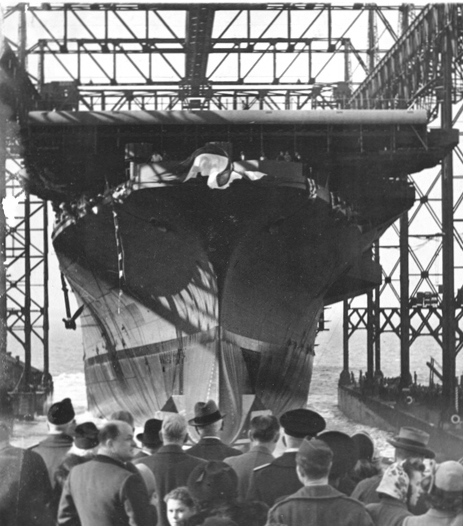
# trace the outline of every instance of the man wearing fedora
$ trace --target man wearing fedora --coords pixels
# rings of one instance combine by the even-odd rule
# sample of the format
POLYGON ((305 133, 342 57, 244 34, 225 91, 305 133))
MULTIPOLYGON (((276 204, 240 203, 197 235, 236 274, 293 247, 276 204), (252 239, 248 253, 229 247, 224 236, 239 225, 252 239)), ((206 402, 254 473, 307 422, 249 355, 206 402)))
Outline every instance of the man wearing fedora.
POLYGON ((251 477, 247 499, 264 502, 271 508, 278 498, 294 493, 303 486, 296 473, 296 454, 304 438, 308 436, 313 437, 325 429, 326 423, 322 416, 310 409, 302 409, 291 410, 283 414, 280 419, 280 424, 284 432, 283 440, 286 447, 285 453, 268 464, 255 468, 251 477))
MULTIPOLYGON (((426 458, 434 458, 435 454, 432 450, 427 447, 430 436, 428 433, 412 427, 402 427, 396 437, 387 440, 395 449, 395 461, 400 461, 408 459, 417 459, 422 460, 426 458)), ((382 478, 382 473, 360 481, 352 493, 352 497, 366 504, 375 503, 379 503, 380 501, 377 490, 382 478)), ((417 508, 410 510, 416 514, 424 513, 427 509, 421 509, 420 503, 417 508)))
POLYGON ((223 425, 223 420, 226 415, 222 415, 214 400, 209 400, 206 402, 199 402, 195 404, 195 417, 187 421, 190 425, 195 427, 200 437, 198 443, 191 447, 188 452, 190 455, 207 460, 216 460, 223 461, 225 458, 242 454, 242 452, 227 445, 220 440, 220 435, 223 425))
POLYGON ((47 416, 48 436, 36 445, 30 448, 42 457, 47 468, 52 488, 54 485, 54 473, 65 455, 69 450, 74 442, 72 436, 75 426, 75 414, 71 399, 66 398, 51 405, 48 411, 47 416))
POLYGON ((136 438, 142 445, 142 449, 135 454, 133 458, 134 460, 150 456, 155 454, 163 444, 161 436, 162 420, 156 419, 150 419, 145 422, 143 433, 136 434, 136 438))
POLYGON ((330 470, 333 464, 333 452, 326 442, 317 438, 313 439, 303 439, 296 455, 296 472, 302 487, 296 492, 278 501, 269 511, 266 525, 279 524, 289 526, 311 525, 324 526, 340 525, 347 526, 373 526, 373 521, 363 505, 357 501, 348 497, 331 486, 328 481, 330 470))
POLYGON ((187 438, 187 422, 184 416, 177 414, 170 414, 162 421, 161 436, 163 445, 155 454, 135 460, 136 466, 145 465, 152 471, 155 477, 158 502, 158 514, 160 526, 169 526, 166 503, 163 498, 175 488, 186 485, 190 474, 196 466, 206 464, 205 460, 190 455, 184 452, 182 448, 187 438))

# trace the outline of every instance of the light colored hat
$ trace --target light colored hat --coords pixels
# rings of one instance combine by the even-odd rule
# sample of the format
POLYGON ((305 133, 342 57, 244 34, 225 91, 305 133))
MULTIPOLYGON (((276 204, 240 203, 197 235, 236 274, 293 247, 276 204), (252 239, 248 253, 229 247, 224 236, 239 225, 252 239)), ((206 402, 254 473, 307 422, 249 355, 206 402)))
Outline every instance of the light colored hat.
POLYGON ((399 433, 396 437, 386 440, 396 448, 400 448, 405 450, 427 458, 434 458, 435 454, 432 450, 427 447, 430 436, 428 433, 412 427, 401 427, 399 433))
POLYGON ((435 472, 434 481, 433 485, 440 490, 450 492, 463 492, 463 467, 459 462, 453 461, 447 461, 438 465, 435 472))
POLYGON ((395 462, 388 467, 384 473, 380 483, 376 490, 378 493, 382 493, 406 503, 410 481, 409 477, 403 468, 403 461, 400 462, 395 462))

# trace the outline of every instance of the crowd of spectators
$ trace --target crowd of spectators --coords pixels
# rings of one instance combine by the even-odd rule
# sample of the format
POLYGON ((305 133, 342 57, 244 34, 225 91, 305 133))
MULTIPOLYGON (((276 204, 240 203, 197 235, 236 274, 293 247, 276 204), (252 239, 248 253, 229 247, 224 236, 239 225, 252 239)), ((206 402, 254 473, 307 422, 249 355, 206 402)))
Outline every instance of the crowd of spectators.
POLYGON ((362 526, 463 526, 463 465, 458 459, 436 463, 434 452, 428 446, 430 435, 413 427, 402 427, 397 435, 389 440, 395 451, 395 458, 388 463, 380 462, 373 440, 367 433, 361 431, 352 436, 337 430, 325 430, 326 422, 320 414, 307 408, 287 411, 279 419, 269 414, 254 415, 249 424, 249 443, 246 450, 230 446, 220 439, 224 416, 213 400, 196 403, 194 417, 189 420, 179 413, 169 413, 161 420, 152 418, 145 422, 143 432, 134 436, 134 418, 126 410, 113 413, 107 421, 75 423, 75 414, 70 398, 52 405, 48 412, 49 436, 28 450, 10 445, 11 424, 0 420, 0 525, 5 526, 279 526, 331 525, 362 526), (195 428, 198 440, 192 447, 188 426, 195 428), (277 445, 283 443, 285 451, 274 457, 277 445))

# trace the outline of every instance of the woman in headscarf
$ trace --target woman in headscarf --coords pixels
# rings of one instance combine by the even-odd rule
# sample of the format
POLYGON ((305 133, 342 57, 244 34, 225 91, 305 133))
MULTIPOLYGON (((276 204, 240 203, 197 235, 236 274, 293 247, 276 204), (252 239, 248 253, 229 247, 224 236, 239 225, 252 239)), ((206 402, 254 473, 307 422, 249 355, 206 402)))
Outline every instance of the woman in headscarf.
POLYGON ((423 476, 424 465, 420 460, 414 459, 407 459, 392 464, 387 468, 377 489, 380 498, 380 502, 366 505, 366 508, 372 517, 376 526, 401 526, 406 518, 412 515, 408 508, 415 505, 421 493, 421 483, 423 476))
POLYGON ((455 461, 447 461, 433 467, 433 472, 423 480, 422 485, 425 492, 425 500, 430 508, 424 515, 419 516, 407 517, 403 523, 403 526, 463 526, 463 466, 455 461))

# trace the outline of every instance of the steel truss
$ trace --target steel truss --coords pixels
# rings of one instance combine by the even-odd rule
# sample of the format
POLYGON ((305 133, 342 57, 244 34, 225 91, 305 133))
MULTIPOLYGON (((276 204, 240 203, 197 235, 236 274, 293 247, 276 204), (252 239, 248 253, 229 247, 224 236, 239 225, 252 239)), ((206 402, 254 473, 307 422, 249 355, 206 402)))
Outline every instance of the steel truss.
MULTIPOLYGON (((463 222, 462 195, 462 150, 458 147, 443 161, 441 171, 425 176, 418 174, 411 178, 418 193, 418 201, 411 212, 404 215, 391 231, 396 240, 384 247, 387 237, 381 239, 381 247, 395 250, 396 258, 388 268, 383 264, 384 281, 382 286, 370 294, 366 305, 357 306, 358 300, 346 301, 344 305, 344 369, 348 371, 349 339, 357 329, 367 329, 367 378, 381 377, 381 334, 393 332, 400 339, 401 359, 401 386, 406 387, 411 383, 410 366, 410 348, 420 336, 431 336, 442 351, 442 370, 443 394, 449 402, 448 407, 456 410, 456 356, 463 346, 463 280, 462 267, 453 263, 462 260, 462 235, 455 226, 463 222), (438 244, 423 257, 416 245, 416 240, 432 241, 438 244), (458 175, 454 175, 454 165, 458 167, 458 175), (424 218, 430 230, 424 229, 424 218)), ((453 117, 452 108, 462 100, 461 81, 462 50, 461 43, 461 5, 440 4, 426 7, 388 53, 354 93, 350 103, 357 108, 365 107, 365 100, 377 99, 376 107, 389 107, 389 101, 395 97, 409 104, 417 100, 435 99, 435 115, 441 117, 442 127, 449 129, 458 121, 462 112, 461 106, 453 117)))
MULTIPOLYGON (((397 30, 405 8, 400 6, 306 4, 71 4, 16 5, 7 11, 5 17, 10 46, 16 50, 17 20, 25 16, 29 43, 26 48, 29 71, 42 96, 46 109, 123 109, 238 108, 269 109, 282 108, 344 107, 353 90, 372 69, 373 62, 384 55, 398 38, 397 30)), ((412 10, 409 16, 415 16, 420 10, 412 10)))
POLYGON ((5 170, 5 194, 7 198, 4 202, 5 216, 5 242, 3 262, 5 269, 7 305, 6 318, 8 331, 24 351, 25 371, 23 381, 23 388, 28 385, 33 350, 43 352, 43 369, 47 374, 49 369, 48 356, 48 330, 49 326, 48 313, 48 220, 47 203, 27 193, 21 183, 21 165, 20 146, 14 133, 10 133, 5 170))

